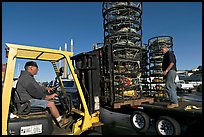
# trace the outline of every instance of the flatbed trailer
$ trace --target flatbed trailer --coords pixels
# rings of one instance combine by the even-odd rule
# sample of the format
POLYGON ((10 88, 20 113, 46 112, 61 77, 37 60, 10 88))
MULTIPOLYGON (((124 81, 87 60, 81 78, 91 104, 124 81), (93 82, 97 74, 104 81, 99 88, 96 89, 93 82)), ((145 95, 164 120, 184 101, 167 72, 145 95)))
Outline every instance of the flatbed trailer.
POLYGON ((104 108, 117 112, 130 115, 130 121, 132 125, 135 129, 136 131, 144 133, 148 130, 151 124, 153 125, 157 133, 161 135, 170 135, 191 134, 195 135, 201 133, 202 121, 202 102, 197 102, 181 101, 183 102, 179 102, 179 107, 175 108, 167 108, 167 106, 168 102, 159 102, 147 103, 143 103, 140 105, 132 107, 128 106, 124 106, 119 109, 114 109, 107 107, 104 108))

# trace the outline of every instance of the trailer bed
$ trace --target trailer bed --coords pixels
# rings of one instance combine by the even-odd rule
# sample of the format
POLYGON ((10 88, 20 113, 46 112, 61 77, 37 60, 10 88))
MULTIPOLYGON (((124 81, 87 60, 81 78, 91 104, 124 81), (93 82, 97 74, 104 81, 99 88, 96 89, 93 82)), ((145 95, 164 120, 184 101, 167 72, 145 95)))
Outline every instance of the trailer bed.
POLYGON ((146 102, 146 103, 144 102, 137 106, 129 107, 131 106, 121 106, 120 108, 116 109, 107 106, 103 107, 111 111, 126 114, 130 114, 130 115, 135 111, 137 110, 142 111, 150 115, 151 115, 151 117, 157 118, 158 116, 165 115, 171 115, 172 117, 181 118, 183 119, 183 117, 190 117, 198 119, 202 118, 202 102, 198 102, 182 101, 183 102, 179 102, 179 107, 175 108, 167 108, 167 104, 168 106, 169 102, 150 102, 152 103, 146 102), (195 106, 200 109, 197 109, 191 108, 193 107, 191 106, 195 106), (188 106, 192 107, 190 108, 192 109, 184 109, 188 106))
POLYGON ((144 111, 148 111, 148 113, 152 112, 162 115, 160 114, 166 115, 170 115, 185 116, 183 117, 188 116, 193 116, 200 117, 201 119, 202 115, 202 102, 197 102, 181 101, 183 102, 179 102, 179 107, 175 108, 167 108, 168 102, 155 102, 151 104, 142 104, 137 108, 139 109, 143 109, 144 111))

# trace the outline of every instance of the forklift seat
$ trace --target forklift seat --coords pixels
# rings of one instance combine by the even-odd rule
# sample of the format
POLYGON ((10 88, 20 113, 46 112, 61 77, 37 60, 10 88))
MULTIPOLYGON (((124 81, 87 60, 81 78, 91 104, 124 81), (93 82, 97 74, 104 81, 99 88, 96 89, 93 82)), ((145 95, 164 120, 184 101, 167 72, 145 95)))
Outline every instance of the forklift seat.
POLYGON ((47 109, 45 109, 42 107, 34 107, 32 106, 31 108, 30 103, 30 101, 21 101, 18 93, 14 87, 12 90, 12 97, 13 103, 17 110, 17 114, 21 114, 23 115, 36 112, 42 112, 46 110, 47 109))

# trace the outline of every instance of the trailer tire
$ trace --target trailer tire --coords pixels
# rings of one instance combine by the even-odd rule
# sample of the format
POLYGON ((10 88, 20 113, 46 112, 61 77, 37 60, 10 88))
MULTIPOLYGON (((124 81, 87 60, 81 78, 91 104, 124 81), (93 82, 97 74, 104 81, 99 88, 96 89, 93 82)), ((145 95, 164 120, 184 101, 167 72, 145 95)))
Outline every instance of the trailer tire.
POLYGON ((130 117, 130 119, 131 123, 135 130, 142 133, 147 131, 150 125, 150 118, 146 113, 139 111, 134 111, 130 117))
POLYGON ((180 135, 181 133, 181 128, 178 122, 174 119, 168 116, 160 116, 156 122, 156 130, 159 135, 180 135))

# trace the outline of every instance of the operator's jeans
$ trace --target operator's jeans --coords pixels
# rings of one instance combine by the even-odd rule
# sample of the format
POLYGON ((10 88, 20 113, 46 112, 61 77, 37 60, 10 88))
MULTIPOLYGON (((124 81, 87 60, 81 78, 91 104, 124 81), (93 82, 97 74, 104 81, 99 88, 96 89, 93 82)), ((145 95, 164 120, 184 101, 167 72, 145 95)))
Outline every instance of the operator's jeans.
POLYGON ((178 104, 178 100, 177 93, 176 89, 175 80, 177 74, 175 70, 170 70, 164 78, 165 82, 165 88, 168 92, 169 94, 169 98, 171 102, 171 103, 178 104))

